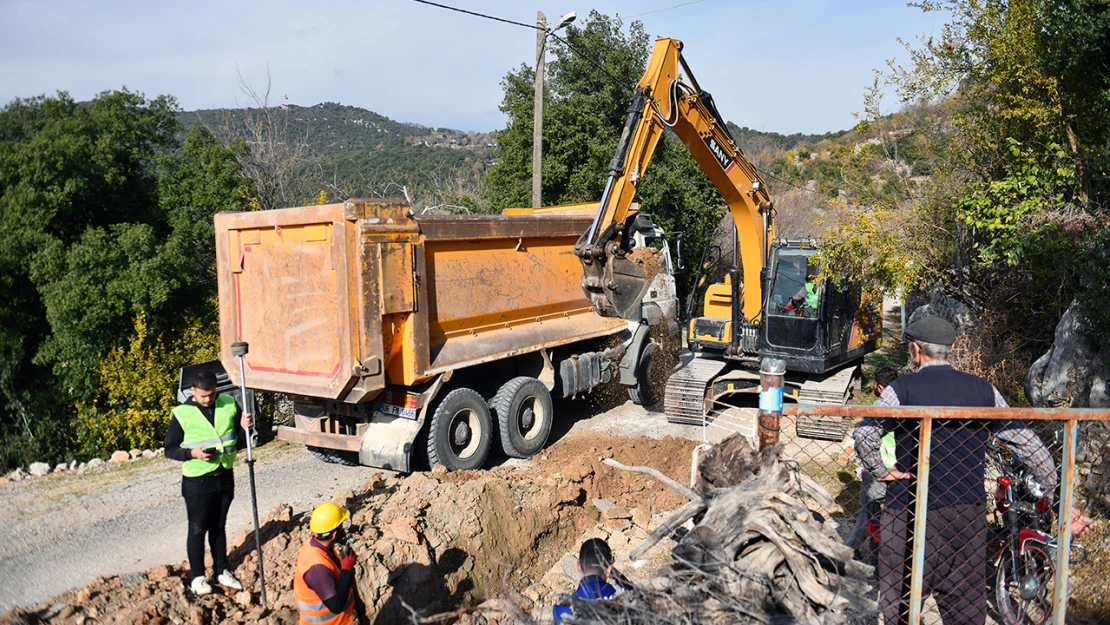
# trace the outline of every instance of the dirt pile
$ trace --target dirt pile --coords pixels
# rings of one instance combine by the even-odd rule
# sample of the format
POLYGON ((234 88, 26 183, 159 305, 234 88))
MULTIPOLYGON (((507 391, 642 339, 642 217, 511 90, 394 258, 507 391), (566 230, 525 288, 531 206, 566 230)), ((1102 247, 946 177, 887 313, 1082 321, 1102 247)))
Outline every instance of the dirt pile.
MULTIPOLYGON (((564 558, 586 538, 599 536, 609 539, 619 557, 661 520, 661 514, 684 503, 681 497, 648 476, 619 472, 600 463, 603 458, 614 457, 627 464, 649 464, 682 482, 689 480, 690 441, 674 439, 628 439, 594 434, 564 438, 531 461, 484 471, 449 473, 437 470, 400 477, 373 476, 359 491, 343 491, 335 499, 353 511, 348 540, 358 555, 356 577, 365 612, 375 624, 411 622, 407 604, 425 615, 470 606, 510 592, 527 609, 536 611, 555 594, 573 589, 564 558)), ((93 623, 295 623, 297 618, 292 595, 292 577, 298 551, 309 538, 306 519, 310 511, 279 506, 263 516, 262 538, 269 611, 260 607, 253 533, 243 532, 229 540, 229 556, 238 578, 251 592, 238 593, 217 587, 215 594, 195 599, 188 590, 188 569, 185 562, 139 574, 106 577, 28 608, 10 610, 0 622, 93 623)))

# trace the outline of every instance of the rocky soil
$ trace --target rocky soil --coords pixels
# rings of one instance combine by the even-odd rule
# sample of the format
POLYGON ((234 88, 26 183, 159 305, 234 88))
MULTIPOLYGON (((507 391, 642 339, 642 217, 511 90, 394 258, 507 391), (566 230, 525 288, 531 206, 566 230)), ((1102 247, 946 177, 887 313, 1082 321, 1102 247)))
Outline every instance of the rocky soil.
MULTIPOLYGON (((402 477, 374 474, 360 488, 341 491, 333 499, 352 510, 350 541, 357 554, 356 577, 365 613, 374 624, 410 622, 410 608, 426 615, 476 606, 493 598, 513 597, 513 604, 537 617, 546 617, 557 594, 574 590, 572 554, 587 537, 606 537, 617 554, 618 564, 635 573, 627 563, 627 551, 661 521, 662 514, 684 503, 681 497, 649 476, 620 472, 600 463, 612 456, 626 464, 648 464, 687 484, 692 441, 667 437, 629 439, 592 432, 568 435, 530 461, 516 462, 483 471, 448 473, 441 469, 402 477)), ((0 621, 59 623, 295 623, 297 619, 290 586, 298 548, 308 539, 307 520, 309 509, 278 505, 263 516, 262 534, 268 610, 260 606, 253 535, 245 531, 228 540, 236 575, 250 591, 236 593, 219 587, 213 595, 196 599, 187 589, 187 567, 185 561, 136 573, 106 576, 37 604, 9 610, 0 621)), ((668 540, 657 547, 659 555, 669 550, 668 540)))

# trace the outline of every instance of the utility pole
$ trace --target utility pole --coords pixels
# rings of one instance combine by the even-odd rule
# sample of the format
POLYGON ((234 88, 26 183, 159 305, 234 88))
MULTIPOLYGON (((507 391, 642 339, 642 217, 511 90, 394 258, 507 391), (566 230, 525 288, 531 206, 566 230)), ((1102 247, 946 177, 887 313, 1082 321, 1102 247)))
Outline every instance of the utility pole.
POLYGON ((547 32, 547 23, 544 13, 537 11, 537 40, 534 111, 533 160, 532 185, 532 208, 541 208, 542 164, 543 95, 545 45, 547 32))

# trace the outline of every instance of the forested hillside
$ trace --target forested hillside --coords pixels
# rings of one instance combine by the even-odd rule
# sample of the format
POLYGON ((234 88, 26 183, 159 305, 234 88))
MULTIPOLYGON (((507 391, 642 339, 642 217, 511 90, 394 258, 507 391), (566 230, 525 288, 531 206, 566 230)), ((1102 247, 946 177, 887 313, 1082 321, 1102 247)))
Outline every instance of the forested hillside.
POLYGON ((241 137, 251 154, 247 170, 258 180, 261 205, 266 208, 297 205, 324 192, 333 199, 357 196, 401 196, 403 186, 427 202, 458 201, 475 190, 490 163, 496 144, 493 133, 469 132, 399 122, 365 109, 333 103, 323 103, 307 107, 285 104, 267 107, 264 99, 253 107, 178 112, 177 118, 184 128, 204 126, 225 142, 241 137))
MULTIPOLYGON (((404 145, 461 150, 472 153, 480 158, 488 158, 491 149, 495 144, 492 132, 466 132, 444 128, 433 128, 416 124, 399 122, 365 109, 328 102, 308 107, 284 104, 275 107, 287 121, 287 132, 292 139, 303 142, 308 148, 306 157, 333 157, 352 152, 374 151, 404 145)), ((246 134, 250 130, 252 110, 248 108, 183 111, 176 116, 185 128, 201 125, 211 128, 230 128, 237 133, 246 134)))

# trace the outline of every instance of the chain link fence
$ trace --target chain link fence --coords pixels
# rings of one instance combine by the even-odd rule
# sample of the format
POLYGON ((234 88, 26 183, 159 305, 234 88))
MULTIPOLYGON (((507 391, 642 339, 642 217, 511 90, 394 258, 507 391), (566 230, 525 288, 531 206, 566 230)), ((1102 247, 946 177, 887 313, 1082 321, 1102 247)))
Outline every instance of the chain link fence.
POLYGON ((826 518, 857 561, 873 565, 871 595, 877 603, 870 613, 852 616, 851 623, 986 623, 991 624, 1110 623, 1110 598, 1091 592, 1078 601, 1071 597, 1077 579, 1101 585, 1110 572, 1103 562, 1087 562, 1087 548, 1071 539, 1073 525, 1086 525, 1082 480, 1078 479, 1076 456, 1097 461, 1098 454, 1076 446, 1084 423, 1110 420, 1109 411, 1017 408, 973 408, 787 405, 782 415, 732 403, 708 401, 704 430, 707 441, 715 442, 740 432, 756 450, 772 442, 780 445, 782 457, 830 493, 832 505, 809 505, 826 518))

